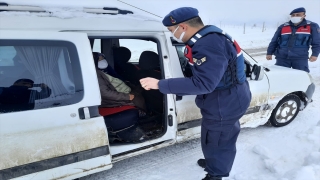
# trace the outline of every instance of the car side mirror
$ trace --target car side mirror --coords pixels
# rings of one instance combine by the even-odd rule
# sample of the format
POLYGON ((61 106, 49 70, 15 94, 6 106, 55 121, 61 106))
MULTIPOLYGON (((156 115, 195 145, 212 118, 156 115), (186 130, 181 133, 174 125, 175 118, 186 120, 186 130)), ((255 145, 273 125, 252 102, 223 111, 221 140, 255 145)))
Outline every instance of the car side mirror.
POLYGON ((253 65, 251 73, 251 80, 254 80, 259 81, 263 79, 264 75, 264 70, 263 66, 255 64, 256 65, 253 65))

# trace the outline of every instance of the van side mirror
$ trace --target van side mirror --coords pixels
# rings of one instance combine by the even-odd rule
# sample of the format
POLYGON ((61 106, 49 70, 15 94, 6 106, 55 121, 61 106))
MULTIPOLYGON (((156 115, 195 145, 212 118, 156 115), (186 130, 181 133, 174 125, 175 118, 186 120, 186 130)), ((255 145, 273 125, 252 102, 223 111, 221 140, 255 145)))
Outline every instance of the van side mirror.
POLYGON ((251 80, 254 80, 259 81, 263 79, 264 75, 264 70, 263 66, 255 64, 256 65, 253 65, 251 73, 251 80))

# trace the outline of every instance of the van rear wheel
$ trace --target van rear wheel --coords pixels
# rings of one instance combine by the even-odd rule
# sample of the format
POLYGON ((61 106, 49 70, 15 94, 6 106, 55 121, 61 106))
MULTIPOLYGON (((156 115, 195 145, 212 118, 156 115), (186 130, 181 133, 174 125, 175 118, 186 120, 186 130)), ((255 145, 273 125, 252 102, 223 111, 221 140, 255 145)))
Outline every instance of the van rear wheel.
POLYGON ((292 122, 295 118, 299 112, 301 104, 301 102, 298 96, 293 94, 291 94, 286 96, 281 100, 273 111, 269 119, 269 123, 270 122, 272 126, 277 127, 281 127, 286 125, 292 122))

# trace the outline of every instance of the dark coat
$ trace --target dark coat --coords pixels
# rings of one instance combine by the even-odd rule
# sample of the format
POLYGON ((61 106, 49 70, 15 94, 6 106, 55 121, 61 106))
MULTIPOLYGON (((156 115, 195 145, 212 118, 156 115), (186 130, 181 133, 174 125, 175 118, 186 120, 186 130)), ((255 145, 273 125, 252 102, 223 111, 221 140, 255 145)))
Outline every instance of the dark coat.
POLYGON ((144 99, 140 94, 136 87, 131 86, 129 85, 131 89, 131 94, 135 95, 134 99, 131 102, 129 94, 125 93, 118 92, 113 86, 110 82, 106 75, 101 71, 97 69, 97 76, 99 84, 100 91, 101 97, 101 106, 99 107, 117 107, 127 105, 132 106, 136 106, 141 109, 145 109, 145 106, 144 99))
POLYGON ((218 91, 220 90, 215 90, 226 70, 227 69, 229 60, 237 57, 237 52, 233 45, 224 35, 213 33, 199 39, 192 48, 192 54, 194 58, 199 60, 205 58, 204 62, 197 64, 196 62, 192 68, 193 76, 189 78, 176 78, 159 80, 159 89, 162 93, 167 94, 190 95, 197 95, 196 102, 197 105, 201 110, 203 117, 203 124, 209 123, 211 127, 214 122, 222 123, 220 122, 233 124, 236 122, 228 122, 228 119, 235 119, 235 117, 240 117, 244 114, 250 103, 251 99, 251 94, 247 80, 242 84, 238 84, 229 89, 218 91))
POLYGON ((306 60, 310 57, 308 52, 311 44, 312 53, 311 56, 319 57, 320 49, 320 30, 319 25, 313 22, 304 19, 299 25, 295 26, 291 21, 283 24, 279 26, 272 39, 268 47, 267 51, 267 55, 275 55, 277 59, 306 60))
POLYGON ((14 86, 14 85, 7 88, 1 88, 0 86, 0 113, 3 112, 10 112, 19 111, 30 110, 34 109, 35 105, 35 100, 45 99, 46 98, 50 97, 52 90, 48 87, 42 87, 40 93, 36 90, 32 90, 25 86, 14 86))

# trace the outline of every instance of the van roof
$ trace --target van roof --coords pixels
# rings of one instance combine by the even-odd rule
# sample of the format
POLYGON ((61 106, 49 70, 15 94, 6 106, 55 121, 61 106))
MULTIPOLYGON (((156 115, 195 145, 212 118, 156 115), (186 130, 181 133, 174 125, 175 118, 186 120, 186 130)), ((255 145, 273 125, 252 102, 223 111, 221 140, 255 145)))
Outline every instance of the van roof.
POLYGON ((155 16, 148 16, 140 15, 131 10, 127 10, 110 7, 95 8, 57 7, 22 6, 5 4, 0 5, 0 30, 33 30, 68 31, 84 31, 88 30, 93 31, 156 31, 167 31, 167 29, 162 25, 160 17, 155 16))

